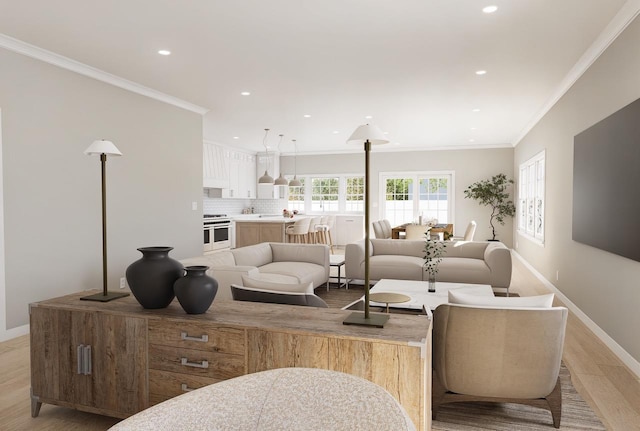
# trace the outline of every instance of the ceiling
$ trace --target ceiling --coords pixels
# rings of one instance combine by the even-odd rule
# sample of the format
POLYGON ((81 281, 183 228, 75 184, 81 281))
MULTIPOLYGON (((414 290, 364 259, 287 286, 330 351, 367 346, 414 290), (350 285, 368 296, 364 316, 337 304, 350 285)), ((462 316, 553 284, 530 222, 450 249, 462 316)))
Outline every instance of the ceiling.
POLYGON ((387 150, 512 147, 572 81, 582 63, 588 65, 594 42, 611 30, 610 23, 625 13, 625 0, 400 0, 100 0, 0 0, 0 33, 205 108, 204 139, 256 151, 263 150, 264 128, 271 128, 266 145, 277 148, 280 134, 285 134, 279 151, 292 153, 292 138, 297 140, 299 153, 331 153, 357 150, 344 143, 358 125, 371 122, 388 134, 387 150), (483 13, 482 8, 491 4, 499 7, 493 14, 483 13), (168 57, 157 54, 160 48, 172 51, 168 57))

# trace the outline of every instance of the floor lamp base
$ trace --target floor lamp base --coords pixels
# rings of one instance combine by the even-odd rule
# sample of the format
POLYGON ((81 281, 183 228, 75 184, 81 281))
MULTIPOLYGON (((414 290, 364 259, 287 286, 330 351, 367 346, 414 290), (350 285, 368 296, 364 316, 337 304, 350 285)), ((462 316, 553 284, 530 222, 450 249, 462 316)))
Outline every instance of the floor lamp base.
POLYGON ((124 297, 129 296, 129 293, 119 292, 111 292, 107 291, 106 294, 102 293, 81 297, 80 300, 107 302, 124 297))
POLYGON ((347 317, 343 322, 344 325, 348 325, 371 326, 381 328, 383 328, 390 316, 387 314, 370 314, 369 318, 365 318, 365 314, 362 312, 354 312, 347 317))

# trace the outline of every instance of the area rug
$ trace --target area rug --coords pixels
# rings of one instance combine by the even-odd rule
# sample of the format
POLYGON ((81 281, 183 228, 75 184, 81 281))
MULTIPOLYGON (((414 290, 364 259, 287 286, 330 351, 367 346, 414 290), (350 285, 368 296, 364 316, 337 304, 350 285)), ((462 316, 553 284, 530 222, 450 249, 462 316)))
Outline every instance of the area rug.
MULTIPOLYGON (((442 406, 438 414, 438 420, 433 422, 432 430, 437 431, 462 431, 483 430, 506 431, 523 431, 554 430, 550 411, 529 406, 510 403, 477 403, 455 403, 442 406)), ((561 423, 560 430, 574 431, 606 430, 603 424, 577 391, 571 382, 570 373, 563 363, 560 372, 563 402, 561 423)), ((316 289, 315 293, 324 299, 331 308, 341 308, 359 299, 363 294, 364 290, 362 285, 352 285, 347 291, 344 287, 339 289, 337 284, 331 283, 329 292, 324 287, 316 289)))
MULTIPOLYGON (((554 430, 550 411, 528 406, 509 403, 478 403, 456 403, 442 406, 437 416, 438 421, 433 421, 432 430, 437 431, 459 431, 476 430, 517 431, 554 430)), ((571 382, 569 370, 563 364, 560 371, 563 404, 560 430, 574 430, 578 431, 597 430, 606 430, 603 424, 584 400, 577 392, 571 382)))

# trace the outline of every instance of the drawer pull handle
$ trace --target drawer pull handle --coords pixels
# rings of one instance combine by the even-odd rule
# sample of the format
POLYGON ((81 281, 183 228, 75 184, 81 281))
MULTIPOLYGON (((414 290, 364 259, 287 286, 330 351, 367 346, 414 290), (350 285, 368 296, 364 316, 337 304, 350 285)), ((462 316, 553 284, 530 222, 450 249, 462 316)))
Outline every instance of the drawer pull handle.
POLYGON ((204 342, 208 342, 208 335, 205 334, 199 337, 197 337, 189 336, 187 332, 181 332, 181 340, 187 341, 204 342))
POLYGON ((188 358, 181 357, 181 365, 197 368, 208 368, 208 361, 204 360, 200 362, 189 362, 188 358))
POLYGON ((182 383, 181 386, 182 391, 185 392, 190 392, 196 389, 192 388, 189 388, 187 384, 186 383, 182 383))

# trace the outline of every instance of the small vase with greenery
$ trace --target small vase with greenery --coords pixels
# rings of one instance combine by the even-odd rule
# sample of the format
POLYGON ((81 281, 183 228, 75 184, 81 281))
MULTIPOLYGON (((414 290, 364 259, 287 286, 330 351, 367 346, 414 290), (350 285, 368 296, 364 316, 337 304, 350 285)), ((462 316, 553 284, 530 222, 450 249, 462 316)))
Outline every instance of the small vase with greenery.
POLYGON ((509 199, 508 187, 515 182, 505 176, 507 175, 501 173, 492 177, 491 180, 483 180, 472 184, 464 190, 465 198, 470 198, 476 200, 482 205, 491 207, 490 225, 492 230, 492 241, 496 241, 496 227, 493 222, 497 222, 504 226, 506 217, 514 217, 516 210, 513 201, 509 199))
POLYGON ((425 262, 423 266, 428 274, 429 287, 428 288, 428 292, 435 292, 436 275, 438 271, 438 266, 442 259, 446 248, 445 242, 431 239, 430 230, 425 233, 426 241, 425 239, 424 258, 425 262))

